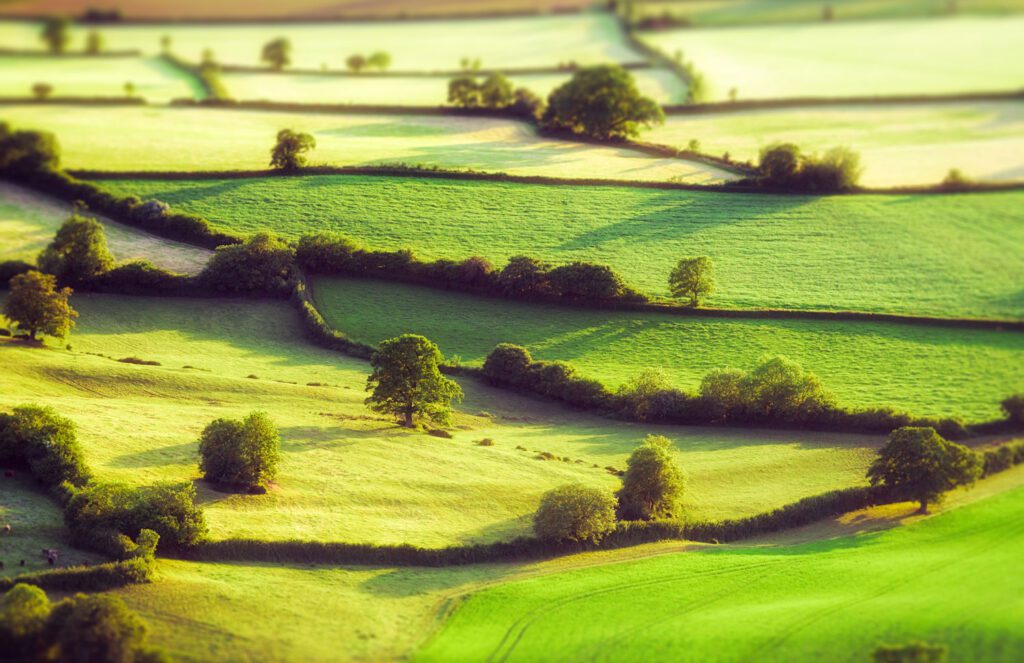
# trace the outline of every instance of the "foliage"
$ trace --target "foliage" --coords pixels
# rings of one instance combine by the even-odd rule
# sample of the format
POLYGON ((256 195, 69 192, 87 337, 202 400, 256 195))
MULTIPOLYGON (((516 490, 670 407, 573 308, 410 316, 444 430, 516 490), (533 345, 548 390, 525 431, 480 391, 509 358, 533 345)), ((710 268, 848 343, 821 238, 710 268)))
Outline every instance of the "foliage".
POLYGON ((39 82, 32 85, 32 92, 34 97, 39 100, 46 100, 53 92, 53 85, 43 82, 39 82))
POLYGON ((1024 394, 1015 394, 1008 397, 1001 402, 1001 407, 1006 416, 1007 420, 1012 424, 1017 425, 1024 424, 1024 394))
POLYGON ((260 233, 251 237, 242 244, 218 247, 213 257, 198 278, 200 283, 219 292, 254 292, 283 293, 287 291, 294 264, 294 249, 270 233, 260 233))
POLYGON ((277 169, 287 171, 295 171, 306 165, 306 153, 315 148, 316 144, 314 137, 307 133, 297 132, 290 129, 283 129, 278 132, 275 146, 272 150, 270 166, 277 169))
POLYGON ((69 419, 59 416, 53 408, 33 405, 26 405, 14 408, 11 414, 0 414, 0 462, 27 466, 36 479, 49 488, 56 489, 64 483, 73 487, 83 487, 90 478, 83 452, 77 440, 76 427, 69 419))
POLYGON ((873 485, 884 485, 900 496, 920 502, 920 513, 927 513, 928 504, 940 500, 944 493, 958 486, 973 484, 982 472, 982 463, 978 456, 964 446, 945 440, 933 428, 905 427, 892 432, 868 471, 867 475, 873 485))
POLYGON ((277 38, 264 45, 261 55, 261 61, 266 62, 274 71, 281 71, 285 67, 291 64, 291 42, 285 38, 277 38))
POLYGON ((578 261, 556 267, 548 273, 548 280, 553 294, 558 297, 570 300, 605 301, 631 297, 635 294, 627 287, 619 275, 606 265, 597 265, 578 261))
POLYGON ((758 180, 762 185, 770 188, 787 189, 822 193, 847 191, 856 188, 862 172, 859 155, 848 148, 836 147, 827 151, 822 155, 803 155, 797 146, 790 144, 776 144, 764 148, 761 153, 758 180))
POLYGON ((32 131, 12 131, 7 123, 0 121, 0 170, 15 174, 35 171, 47 168, 55 168, 59 165, 60 151, 54 135, 48 132, 32 131))
POLYGON ((12 277, 9 282, 10 291, 5 301, 3 311, 5 316, 20 327, 27 329, 33 341, 39 333, 64 338, 74 325, 74 319, 78 314, 70 305, 68 300, 72 292, 71 288, 65 287, 58 290, 55 276, 31 270, 12 277))
POLYGON ((253 412, 243 420, 219 419, 212 422, 203 430, 199 444, 200 468, 207 480, 246 488, 265 487, 275 478, 280 456, 280 436, 269 416, 262 412, 253 412))
POLYGON ((673 456, 673 445, 669 439, 658 435, 648 435, 643 444, 635 449, 627 460, 627 467, 622 486, 616 494, 618 502, 617 511, 618 517, 623 520, 681 519, 684 477, 673 456))
POLYGON ((70 26, 70 21, 65 17, 52 17, 45 20, 41 34, 41 38, 46 44, 51 53, 57 54, 61 54, 65 51, 70 38, 69 32, 70 26))
POLYGON ((700 396, 710 416, 727 421, 784 421, 793 423, 812 422, 834 410, 834 396, 824 388, 817 377, 786 357, 779 356, 763 360, 751 373, 730 369, 710 371, 701 382, 700 396))
POLYGON ((571 80, 555 90, 549 96, 547 109, 541 119, 542 126, 554 130, 564 130, 598 139, 631 138, 637 136, 641 127, 649 127, 664 121, 664 113, 655 102, 641 95, 631 74, 618 65, 602 65, 582 69, 576 72, 571 80))
POLYGON ((480 85, 480 93, 481 105, 486 108, 500 109, 511 105, 515 98, 513 85, 505 76, 500 73, 492 73, 480 85))
POLYGON ((346 65, 351 72, 359 74, 367 65, 367 58, 360 54, 353 54, 347 58, 346 65))
POLYGON ((648 420, 655 412, 655 402, 659 395, 669 392, 672 388, 663 370, 659 369, 646 369, 623 384, 616 393, 616 397, 620 404, 620 413, 631 420, 643 422, 648 420))
POLYGON ((480 107, 482 103, 482 99, 480 89, 474 77, 470 76, 459 76, 452 79, 448 85, 448 102, 456 106, 466 108, 471 108, 480 107))
POLYGON ((104 40, 102 34, 96 30, 92 30, 87 34, 86 41, 85 52, 90 55, 98 55, 104 48, 104 40))
POLYGON ((367 381, 367 391, 373 392, 365 401, 372 410, 383 413, 398 415, 405 426, 412 427, 414 415, 442 424, 449 424, 451 416, 451 403, 453 399, 461 400, 463 393, 458 384, 442 375, 438 366, 443 358, 436 344, 421 336, 407 334, 381 343, 370 359, 373 370, 367 381))
POLYGON ((913 642, 908 644, 895 645, 887 644, 879 645, 872 654, 873 663, 942 663, 947 660, 948 648, 943 645, 937 645, 925 642, 913 642))
POLYGON ((95 219, 74 214, 63 223, 55 238, 39 256, 38 263, 42 270, 56 276, 60 281, 75 284, 86 282, 113 268, 115 261, 108 249, 103 226, 95 219))
POLYGON ((385 71, 391 66, 391 57, 389 53, 382 51, 377 51, 369 55, 366 61, 366 67, 377 69, 379 71, 385 71))
POLYGON ((615 529, 615 502, 613 498, 601 490, 577 483, 553 489, 544 494, 534 518, 534 528, 537 535, 542 541, 557 543, 565 541, 596 543, 615 529))
POLYGON ((715 284, 713 264, 710 258, 703 256, 695 258, 682 258, 669 276, 669 288, 673 298, 688 298, 691 306, 697 308, 700 304, 700 300, 713 292, 715 284))

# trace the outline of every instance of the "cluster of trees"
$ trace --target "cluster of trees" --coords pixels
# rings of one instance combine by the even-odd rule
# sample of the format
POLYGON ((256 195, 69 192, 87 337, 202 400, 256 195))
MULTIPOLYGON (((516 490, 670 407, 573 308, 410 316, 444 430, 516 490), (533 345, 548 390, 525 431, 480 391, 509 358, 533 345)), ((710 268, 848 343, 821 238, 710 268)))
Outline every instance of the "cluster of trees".
POLYGON ((280 437, 276 427, 267 414, 260 412, 252 412, 244 420, 218 419, 206 426, 201 435, 199 444, 200 468, 206 480, 231 487, 241 488, 253 492, 264 492, 276 476, 280 455, 280 437))
POLYGON ((43 590, 29 584, 17 584, 0 598, 0 650, 4 659, 30 662, 57 661, 63 663, 163 663, 171 660, 166 653, 150 645, 148 641, 148 627, 144 620, 128 609, 119 597, 104 594, 90 595, 80 594, 51 603, 43 590))
POLYGON ((366 56, 359 54, 353 54, 346 59, 346 65, 349 70, 357 74, 368 69, 375 69, 382 72, 387 70, 391 64, 391 57, 389 53, 382 51, 378 51, 366 56))
POLYGON ((757 182, 767 188, 784 189, 823 193, 848 191, 856 188, 862 171, 859 155, 848 148, 836 147, 819 156, 803 154, 798 146, 786 143, 768 146, 762 150, 758 169, 757 182))
POLYGON ((543 101, 531 91, 523 87, 515 88, 510 80, 501 73, 492 73, 481 81, 476 76, 464 75, 453 78, 448 84, 448 102, 460 108, 506 109, 519 116, 537 119, 543 106, 543 101))

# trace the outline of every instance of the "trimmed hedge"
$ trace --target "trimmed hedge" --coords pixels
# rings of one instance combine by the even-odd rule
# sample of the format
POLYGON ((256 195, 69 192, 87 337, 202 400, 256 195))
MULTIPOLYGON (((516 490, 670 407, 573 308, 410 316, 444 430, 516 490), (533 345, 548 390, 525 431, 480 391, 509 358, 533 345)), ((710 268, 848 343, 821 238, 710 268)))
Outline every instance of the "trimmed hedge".
POLYGON ((152 565, 149 560, 141 557, 91 566, 75 566, 19 575, 11 577, 0 578, 0 592, 6 592, 18 584, 26 584, 33 585, 45 590, 64 592, 88 591, 92 592, 105 591, 129 585, 149 582, 152 578, 152 565))
POLYGON ((314 304, 304 277, 300 274, 295 283, 290 301, 299 313, 300 321, 311 341, 321 346, 352 356, 368 360, 376 349, 372 346, 352 341, 342 333, 331 328, 327 323, 314 304))
POLYGON ((981 452, 983 464, 982 478, 999 472, 1007 470, 1016 465, 1024 464, 1024 440, 1018 440, 1001 445, 993 449, 987 449, 981 452))

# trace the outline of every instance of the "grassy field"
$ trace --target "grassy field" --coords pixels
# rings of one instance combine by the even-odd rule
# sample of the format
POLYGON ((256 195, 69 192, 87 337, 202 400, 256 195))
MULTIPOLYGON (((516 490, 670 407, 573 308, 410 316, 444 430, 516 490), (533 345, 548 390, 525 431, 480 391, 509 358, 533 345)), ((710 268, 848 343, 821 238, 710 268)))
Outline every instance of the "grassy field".
POLYGON ((550 661, 574 657, 586 660, 652 660, 865 661, 879 642, 932 641, 950 646, 950 660, 1016 661, 1024 642, 1017 617, 1024 608, 1024 583, 1015 571, 1024 536, 1024 489, 1020 488, 903 528, 798 545, 707 548, 703 551, 580 570, 502 585, 471 595, 447 621, 439 635, 415 656, 418 661, 469 660, 550 661))
POLYGON ((239 417, 257 407, 268 412, 281 429, 283 460, 277 486, 265 496, 224 495, 198 484, 214 537, 288 538, 430 545, 503 539, 527 532, 540 494, 554 486, 577 480, 612 491, 617 481, 602 468, 623 465, 627 454, 649 432, 672 437, 689 476, 687 505, 694 517, 717 518, 754 513, 829 489, 863 483, 863 473, 881 439, 870 436, 627 425, 581 414, 465 380, 466 399, 459 408, 451 440, 403 430, 362 406, 367 364, 305 345, 292 312, 282 303, 75 296, 72 303, 81 315, 69 341, 72 351, 0 345, 6 371, 0 377, 0 408, 28 402, 52 405, 78 423, 88 462, 102 478, 133 483, 197 478, 197 438, 204 425, 219 416, 239 417), (161 366, 135 366, 112 361, 126 356, 161 362, 161 366), (536 460, 539 450, 570 457, 573 462, 536 460), (493 447, 479 447, 474 441, 488 437, 496 441, 493 447))
POLYGON ((939 183, 952 167, 960 169, 967 177, 981 181, 1024 181, 1024 102, 987 102, 895 106, 848 106, 669 116, 665 124, 643 134, 643 140, 684 147, 694 138, 700 142, 702 151, 719 155, 727 152, 734 158, 757 162, 762 148, 777 142, 792 142, 808 152, 822 152, 834 146, 848 146, 859 153, 865 170, 861 179, 861 185, 877 187, 939 183))
MULTIPOLYGON (((438 106, 447 104, 448 77, 341 77, 293 74, 225 73, 220 77, 232 97, 241 100, 261 100, 289 102, 413 106, 438 106)), ((654 68, 650 69, 630 70, 641 93, 661 104, 678 104, 686 101, 686 84, 670 70, 654 68)), ((544 99, 557 87, 569 80, 571 73, 515 75, 509 78, 516 87, 525 87, 544 99)))
MULTIPOLYGON (((292 67, 311 69, 344 69, 348 56, 386 50, 392 57, 391 69, 399 71, 449 71, 460 68, 461 58, 480 59, 484 68, 535 67, 554 67, 564 63, 643 62, 645 58, 629 46, 616 21, 608 14, 589 13, 585 14, 489 19, 410 22, 338 23, 295 23, 283 25, 247 24, 222 25, 168 24, 104 26, 101 31, 110 50, 135 49, 157 55, 163 35, 171 36, 173 53, 198 63, 204 50, 211 48, 218 63, 259 66, 263 44, 282 36, 292 40, 292 67)), ((38 25, 19 22, 0 22, 0 42, 10 47, 41 48, 38 25)), ((86 30, 73 30, 70 48, 82 48, 86 30)))
POLYGON ((193 78, 155 58, 98 58, 80 57, 56 59, 49 57, 0 56, 0 96, 33 98, 32 86, 38 83, 49 83, 53 88, 52 97, 126 97, 125 83, 134 84, 133 96, 138 96, 155 103, 164 103, 176 98, 202 98, 203 90, 193 78))
POLYGON ((962 415, 971 420, 989 420, 1000 416, 999 402, 1010 394, 1024 391, 1024 334, 902 325, 782 320, 697 319, 670 315, 592 311, 491 299, 387 282, 322 278, 316 282, 316 296, 324 314, 332 324, 358 340, 373 344, 406 333, 419 333, 437 342, 446 356, 459 356, 466 364, 478 365, 499 342, 510 342, 527 346, 536 358, 571 361, 584 374, 616 387, 646 368, 662 368, 674 384, 693 389, 710 369, 723 367, 752 368, 763 355, 785 354, 817 374, 845 406, 891 406, 925 415, 962 415))
POLYGON ((711 99, 724 100, 735 87, 739 99, 959 93, 975 91, 1019 90, 1024 68, 1024 46, 1018 36, 1024 28, 1024 17, 957 17, 937 19, 724 28, 712 30, 683 30, 645 33, 644 40, 670 55, 680 50, 708 80, 711 99))
POLYGON ((327 230, 342 231, 380 248, 411 247, 424 258, 486 256, 500 266, 508 257, 523 253, 558 262, 581 258, 613 266, 632 284, 652 295, 667 295, 667 276, 681 256, 710 255, 716 264, 718 286, 709 306, 855 310, 1024 319, 1024 254, 1014 248, 1024 244, 1020 192, 959 195, 867 195, 822 197, 559 186, 400 178, 325 176, 248 180, 105 181, 104 186, 116 192, 158 199, 210 218, 216 226, 243 234, 269 229, 289 237, 327 230))
POLYGON ((651 157, 632 150, 540 138, 526 123, 496 119, 451 117, 274 113, 202 109, 29 107, 0 105, 0 117, 20 128, 44 129, 55 133, 62 147, 62 160, 67 168, 110 170, 174 171, 267 169, 276 132, 285 127, 312 133, 318 144, 310 156, 311 163, 336 166, 402 163, 523 175, 665 181, 674 180, 696 183, 713 183, 736 178, 732 173, 699 162, 651 157))

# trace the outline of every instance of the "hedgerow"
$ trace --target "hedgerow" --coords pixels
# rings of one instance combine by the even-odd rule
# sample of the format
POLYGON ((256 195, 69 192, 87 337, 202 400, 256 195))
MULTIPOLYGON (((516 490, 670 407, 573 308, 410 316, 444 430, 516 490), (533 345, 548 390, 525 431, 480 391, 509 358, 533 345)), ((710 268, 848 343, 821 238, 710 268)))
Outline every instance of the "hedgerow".
POLYGON ((128 559, 89 566, 80 566, 60 568, 8 577, 0 578, 0 592, 7 591, 17 584, 33 585, 45 590, 64 592, 91 591, 92 592, 105 591, 127 585, 150 582, 153 571, 150 561, 142 557, 128 559))

